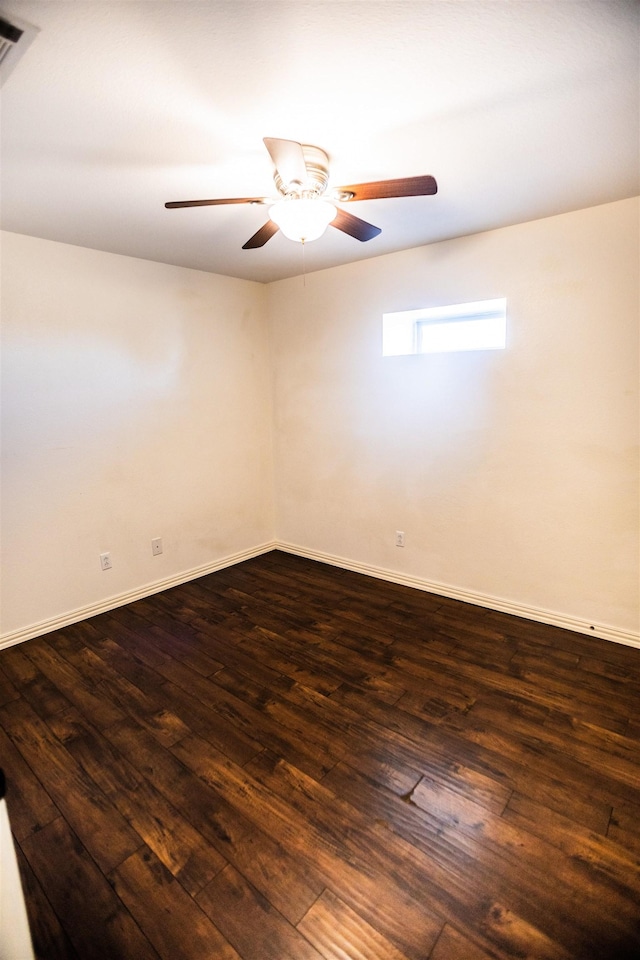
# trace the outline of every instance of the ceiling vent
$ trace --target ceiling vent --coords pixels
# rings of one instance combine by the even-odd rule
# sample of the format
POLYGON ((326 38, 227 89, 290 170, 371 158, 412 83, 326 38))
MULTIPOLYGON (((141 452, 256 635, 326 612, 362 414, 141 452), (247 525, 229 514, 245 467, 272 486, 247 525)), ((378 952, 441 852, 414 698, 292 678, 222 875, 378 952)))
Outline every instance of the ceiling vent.
POLYGON ((4 83, 23 54, 39 32, 38 28, 24 22, 15 17, 8 18, 0 11, 0 85, 4 83))
POLYGON ((0 63, 1 63, 21 37, 24 32, 0 17, 0 63))

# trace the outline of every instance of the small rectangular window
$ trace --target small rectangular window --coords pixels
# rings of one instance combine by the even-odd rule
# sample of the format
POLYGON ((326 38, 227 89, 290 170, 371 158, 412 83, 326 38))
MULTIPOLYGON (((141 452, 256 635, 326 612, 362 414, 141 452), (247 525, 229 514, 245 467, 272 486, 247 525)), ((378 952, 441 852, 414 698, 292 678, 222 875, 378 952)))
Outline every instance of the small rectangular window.
POLYGON ((392 356, 443 352, 505 349, 506 344, 506 298, 496 299, 392 313, 383 315, 383 356, 392 356))

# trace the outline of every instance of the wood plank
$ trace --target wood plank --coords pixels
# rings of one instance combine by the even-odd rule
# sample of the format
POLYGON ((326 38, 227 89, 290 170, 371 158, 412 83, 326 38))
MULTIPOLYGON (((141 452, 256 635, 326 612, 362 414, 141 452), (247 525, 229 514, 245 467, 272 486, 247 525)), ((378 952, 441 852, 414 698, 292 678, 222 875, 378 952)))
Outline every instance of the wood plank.
POLYGON ((73 628, 78 632, 78 628, 83 627, 87 633, 91 627, 91 623, 87 622, 70 625, 64 632, 56 632, 47 636, 48 646, 76 671, 82 678, 87 688, 96 692, 94 688, 103 679, 108 680, 113 677, 113 669, 81 640, 70 632, 73 628))
POLYGON ((47 724, 48 729, 52 732, 56 739, 66 748, 74 740, 85 735, 93 729, 89 721, 71 704, 48 719, 47 724))
POLYGON ((258 957, 263 960, 321 960, 321 956, 301 934, 230 864, 196 897, 197 902, 242 957, 258 957))
POLYGON ((407 960, 406 954, 402 953, 387 939, 363 919, 343 901, 329 890, 325 890, 298 924, 298 928, 316 949, 325 960, 407 960))
POLYGON ((536 769, 536 775, 563 784, 571 791, 606 802, 612 796, 636 802, 640 801, 640 781, 633 761, 608 755, 604 749, 595 751, 588 746, 567 738, 542 726, 535 729, 530 725, 513 718, 508 723, 494 715, 481 718, 474 714, 475 707, 467 716, 446 722, 447 726, 468 749, 472 744, 490 751, 518 788, 529 781, 531 768, 536 769))
POLYGON ((607 831, 607 836, 624 847, 640 859, 640 805, 623 801, 614 801, 611 818, 607 831))
MULTIPOLYGON (((588 775, 588 768, 592 768, 591 778, 616 782, 623 794, 632 798, 639 797, 640 781, 638 775, 637 752, 629 739, 612 731, 586 724, 577 717, 562 725, 552 722, 551 714, 549 719, 540 725, 523 718, 510 717, 510 732, 513 740, 530 744, 538 753, 543 752, 549 763, 567 770, 583 771, 586 779, 588 775), (566 748, 569 731, 572 745, 570 753, 566 748)), ((478 702, 470 712, 460 729, 469 730, 482 727, 484 721, 489 720, 496 728, 500 722, 495 715, 495 706, 478 702)))
POLYGON ((0 706, 10 702, 19 698, 20 694, 16 686, 11 681, 2 669, 0 669, 0 706))
POLYGON ((327 694, 337 689, 345 678, 329 675, 326 670, 319 666, 309 666, 308 652, 283 636, 262 626, 257 626, 242 642, 242 649, 259 660, 267 657, 279 672, 295 681, 327 694))
MULTIPOLYGON (((39 671, 26 654, 23 644, 19 644, 0 650, 0 662, 3 671, 8 680, 21 690, 37 679, 39 671)), ((35 640, 30 641, 30 650, 36 648, 41 641, 35 640)))
POLYGON ((217 928, 163 865, 148 848, 141 848, 110 874, 116 892, 153 946, 162 960, 211 960, 212 956, 219 960, 243 960, 217 928))
POLYGON ((266 832, 258 828, 164 750, 143 730, 130 723, 123 723, 108 731, 108 736, 124 757, 153 785, 208 842, 213 854, 218 853, 231 862, 260 890, 269 894, 275 906, 293 922, 297 921, 323 887, 312 865, 283 849, 269 834, 269 824, 264 824, 266 832))
MULTIPOLYGON (((499 818, 457 794, 446 792, 441 786, 429 794, 424 781, 420 807, 412 801, 413 793, 401 803, 401 798, 387 794, 372 782, 366 782, 343 765, 338 765, 325 779, 326 783, 365 814, 382 818, 381 823, 422 849, 432 859, 464 872, 470 883, 480 885, 488 892, 491 885, 484 873, 488 872, 495 889, 509 889, 512 905, 519 904, 520 911, 529 912, 531 929, 540 928, 548 915, 563 937, 568 891, 579 884, 582 890, 583 908, 588 916, 588 931, 582 934, 575 948, 579 956, 585 940, 597 935, 603 924, 619 924, 620 937, 629 936, 637 912, 634 905, 640 891, 629 885, 629 864, 625 865, 605 847, 605 839, 574 833, 570 843, 557 842, 561 834, 545 827, 549 819, 540 807, 534 827, 509 815, 509 822, 525 828, 514 832, 499 818), (556 845, 566 856, 559 857, 547 840, 549 832, 556 845), (541 840, 541 844, 532 843, 531 832, 541 840), (620 889, 626 891, 618 901, 620 889), (608 915, 616 919, 604 921, 608 915)), ((454 923, 459 929, 467 930, 468 914, 462 910, 454 923)), ((573 917, 569 906, 568 919, 573 917)))
POLYGON ((61 815, 59 810, 31 767, 26 761, 0 725, 0 750, 1 764, 6 780, 6 803, 10 816, 13 835, 20 840, 38 831, 47 824, 61 815))
POLYGON ((449 924, 445 924, 444 928, 432 953, 429 960, 495 960, 496 955, 493 949, 488 953, 449 924))
POLYGON ((371 729, 380 731, 386 743, 385 755, 394 761, 400 761, 425 772, 448 769, 453 762, 462 762, 468 767, 510 784, 513 777, 518 775, 528 758, 520 742, 510 751, 504 746, 511 746, 510 740, 503 741, 492 729, 487 735, 479 735, 473 727, 473 736, 469 736, 469 721, 450 729, 402 711, 395 705, 387 705, 355 688, 344 685, 329 698, 368 721, 371 729))
POLYGON ((480 927, 491 942, 506 950, 508 955, 529 960, 575 960, 576 954, 568 951, 557 941, 549 937, 542 931, 529 923, 497 901, 489 905, 480 927))
MULTIPOLYGON (((141 696, 145 696, 152 700, 159 684, 157 671, 148 665, 138 651, 134 633, 128 632, 123 639, 119 635, 121 631, 110 629, 108 635, 99 639, 94 639, 91 643, 91 649, 111 668, 110 675, 104 678, 102 682, 109 682, 115 678, 119 680, 125 680, 135 687, 141 696)), ((105 617, 107 626, 112 622, 105 617)))
POLYGON ((511 806, 516 802, 516 798, 525 797, 552 811, 565 815, 573 822, 603 835, 607 833, 613 807, 582 796, 568 786, 566 788, 543 777, 532 777, 528 779, 523 777, 522 782, 512 794, 511 806))
POLYGON ((165 630, 139 615, 128 607, 113 610, 108 623, 117 625, 119 639, 131 638, 138 654, 148 665, 161 672, 161 667, 178 657, 181 663, 203 676, 210 676, 222 667, 220 661, 213 657, 210 647, 205 651, 194 630, 183 629, 177 630, 174 622, 171 631, 165 630))
POLYGON ((167 708, 155 689, 153 696, 142 691, 126 677, 114 677, 113 679, 101 681, 99 685, 100 691, 110 697, 115 704, 125 713, 150 732, 162 745, 169 746, 190 733, 189 729, 172 708, 167 708))
POLYGON ((68 700, 55 684, 48 679, 39 668, 34 667, 34 674, 27 680, 21 681, 21 696, 43 720, 47 721, 58 713, 67 709, 70 705, 68 700))
POLYGON ((594 674, 597 678, 606 677, 613 681, 614 685, 612 689, 616 695, 622 686, 622 690, 631 689, 635 694, 639 694, 637 677, 629 671, 626 662, 616 663, 601 659, 596 656, 582 655, 579 659, 579 670, 594 674))
MULTIPOLYGON (((226 630, 224 626, 216 625, 214 630, 196 631, 195 635, 200 643, 216 654, 217 661, 224 667, 229 668, 267 686, 280 682, 284 679, 282 674, 275 670, 266 663, 259 660, 247 653, 237 639, 230 636, 230 631, 226 630)), ((190 666, 185 660, 179 660, 183 665, 190 666)), ((212 677, 213 673, 207 675, 212 677)))
MULTIPOLYGON (((500 780, 466 767, 462 764, 452 763, 446 774, 446 783, 442 778, 438 778, 442 786, 446 785, 447 789, 498 815, 502 814, 513 792, 510 786, 506 785, 500 780)), ((420 783, 412 793, 411 799, 417 806, 421 805, 417 798, 420 794, 420 783)), ((430 775, 429 779, 434 780, 434 776, 430 775)))
MULTIPOLYGON (((333 800, 331 794, 282 762, 268 764, 264 755, 249 765, 249 769, 258 775, 257 764, 261 760, 260 783, 277 792, 279 798, 288 800, 298 813, 304 811, 306 821, 327 837, 334 837, 336 821, 347 823, 347 828, 340 833, 342 845, 335 839, 335 849, 353 865, 358 867, 364 848, 367 852, 367 868, 384 876, 387 895, 394 889, 389 879, 392 875, 407 890, 419 890, 424 900, 434 905, 443 918, 464 918, 484 916, 483 901, 474 899, 481 880, 486 889, 488 877, 485 863, 475 873, 471 859, 465 860, 450 842, 441 843, 442 823, 431 831, 431 842, 423 848, 425 857, 418 852, 409 836, 394 835, 389 828, 394 826, 385 820, 371 817, 370 812, 333 800), (439 846, 440 857, 432 855, 439 846)), ((396 932, 387 932, 379 925, 383 922, 379 914, 367 919, 385 934, 401 949, 406 949, 396 932)), ((362 906, 354 903, 352 907, 362 914, 362 906)), ((365 869, 361 868, 359 876, 362 885, 365 869)), ((327 883, 337 891, 334 879, 327 883)), ((382 808, 372 805, 371 811, 382 808)), ((403 806, 398 799, 393 798, 398 805, 403 806)))
POLYGON ((230 670, 226 669, 215 676, 215 685, 250 704, 261 713, 295 735, 298 743, 304 743, 318 751, 323 758, 325 767, 329 768, 341 759, 347 749, 344 732, 340 724, 331 723, 329 718, 320 723, 310 722, 309 715, 297 707, 293 690, 294 685, 290 680, 282 687, 278 695, 240 675, 235 674, 230 670))
MULTIPOLYGON (((224 721, 230 731, 237 729, 250 738, 255 738, 256 732, 260 733, 260 743, 263 748, 267 744, 313 775, 320 777, 336 762, 336 758, 322 745, 312 740, 302 740, 297 734, 238 696, 215 684, 215 678, 211 678, 206 696, 208 709, 213 719, 216 715, 224 721)), ((186 691, 174 695, 176 702, 183 703, 186 691)), ((199 688, 194 689, 197 698, 199 688)))
POLYGON ((163 684, 163 691, 176 706, 177 712, 189 730, 207 739, 239 763, 244 763, 262 750, 265 746, 252 736, 249 727, 232 722, 229 713, 224 716, 210 707, 219 701, 219 688, 217 680, 202 677, 180 663, 174 661, 170 667, 163 668, 162 676, 170 682, 163 684))
POLYGON ((82 960, 74 948, 44 890, 23 853, 19 844, 15 844, 16 855, 20 872, 23 893, 28 910, 28 917, 33 949, 36 958, 44 960, 82 960))
POLYGON ((69 937, 76 952, 82 960, 112 960, 116 957, 140 960, 159 960, 158 955, 115 893, 107 879, 65 821, 61 817, 46 826, 37 834, 32 834, 21 843, 29 864, 69 937))
POLYGON ((47 792, 100 866, 106 872, 140 846, 140 837, 106 799, 104 795, 26 702, 18 701, 12 707, 10 714, 6 714, 7 707, 0 708, 0 723, 15 746, 29 765, 40 771, 40 778, 46 785, 47 792))
MULTIPOLYGON (((377 849, 382 862, 372 855, 371 844, 363 838, 354 848, 338 818, 322 815, 321 804, 306 801, 320 788, 318 784, 298 772, 296 785, 297 805, 287 801, 267 786, 213 751, 209 745, 191 738, 173 746, 172 751, 231 802, 241 805, 244 811, 257 825, 269 823, 270 833, 286 850, 310 860, 329 886, 370 922, 373 913, 382 932, 396 943, 405 943, 405 952, 417 960, 435 940, 442 924, 406 891, 420 887, 407 882, 406 876, 392 880, 388 860, 381 843, 377 849), (385 876, 385 901, 369 899, 381 876, 385 876), (414 945, 406 944, 407 932, 410 928, 414 945)), ((293 774, 296 769, 287 767, 293 774)), ((253 760, 252 772, 256 772, 253 760)))
POLYGON ((124 721, 115 725, 105 732, 105 737, 174 807, 225 857, 252 827, 251 822, 243 812, 229 804, 224 797, 213 789, 179 761, 174 755, 163 747, 143 728, 131 721, 124 721))
POLYGON ((168 870, 176 877, 189 894, 194 895, 201 889, 226 865, 226 861, 157 789, 150 783, 107 742, 96 733, 74 741, 69 748, 74 757, 168 870))
POLYGON ((640 902, 640 852, 625 842, 627 836, 601 836, 576 823, 572 819, 518 794, 514 794, 503 814, 503 818, 561 850, 583 869, 587 876, 593 876, 596 881, 619 891, 625 891, 630 902, 640 902))
POLYGON ((265 824, 263 829, 253 826, 234 846, 228 853, 228 859, 245 878, 272 903, 275 908, 293 925, 299 921, 324 888, 324 882, 308 859, 295 855, 271 838, 265 831, 269 826, 265 824))

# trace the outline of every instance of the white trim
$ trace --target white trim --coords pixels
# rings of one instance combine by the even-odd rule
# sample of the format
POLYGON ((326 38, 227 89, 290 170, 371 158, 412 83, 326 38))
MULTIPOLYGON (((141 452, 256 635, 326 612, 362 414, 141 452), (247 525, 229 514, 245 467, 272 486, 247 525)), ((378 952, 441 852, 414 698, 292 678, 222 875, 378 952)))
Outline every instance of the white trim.
POLYGON ((0 636, 0 649, 14 645, 89 618, 184 583, 277 549, 279 544, 273 541, 225 557, 218 560, 127 592, 119 594, 61 615, 0 636))
POLYGON ((449 585, 424 579, 313 550, 309 550, 294 544, 279 542, 276 548, 282 551, 402 585, 506 613, 516 616, 630 646, 640 649, 640 633, 634 633, 603 624, 595 623, 544 609, 537 608, 496 597, 469 591, 449 585))
POLYGON ((537 608, 496 597, 477 593, 453 586, 366 564, 280 541, 271 541, 153 583, 106 599, 0 637, 0 649, 37 637, 115 608, 258 556, 276 549, 305 558, 438 595, 462 601, 538 622, 630 646, 640 649, 640 633, 634 633, 603 624, 594 623, 545 609, 537 608))

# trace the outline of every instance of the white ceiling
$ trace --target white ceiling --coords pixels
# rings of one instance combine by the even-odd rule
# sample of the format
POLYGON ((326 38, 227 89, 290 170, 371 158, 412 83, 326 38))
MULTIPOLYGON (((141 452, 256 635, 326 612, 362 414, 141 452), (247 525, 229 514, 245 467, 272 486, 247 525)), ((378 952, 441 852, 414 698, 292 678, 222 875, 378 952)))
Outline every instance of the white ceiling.
POLYGON ((240 246, 266 221, 266 207, 242 205, 165 210, 165 200, 273 195, 272 165, 261 139, 267 135, 320 145, 331 157, 331 185, 425 174, 436 176, 438 196, 354 202, 347 209, 382 228, 382 235, 364 244, 330 227, 323 238, 305 246, 305 269, 309 271, 639 194, 639 3, 635 0, 362 0, 347 2, 289 0, 158 0, 64 0, 0 0, 0 12, 34 24, 40 31, 2 88, 2 226, 6 230, 262 282, 299 274, 303 269, 302 247, 278 234, 262 249, 243 251, 240 246))

